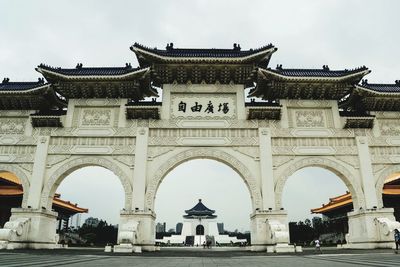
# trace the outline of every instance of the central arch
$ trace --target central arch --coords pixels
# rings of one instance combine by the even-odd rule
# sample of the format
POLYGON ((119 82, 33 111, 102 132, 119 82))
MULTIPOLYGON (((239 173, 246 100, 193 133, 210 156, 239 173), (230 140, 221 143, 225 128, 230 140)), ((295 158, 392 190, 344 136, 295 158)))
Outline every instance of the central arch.
POLYGON ((246 165, 234 156, 226 152, 220 150, 207 148, 189 149, 172 156, 158 169, 153 178, 149 183, 146 189, 146 202, 147 208, 154 210, 154 204, 157 191, 162 181, 169 172, 182 163, 195 159, 209 159, 218 161, 227 165, 237 172, 241 176, 249 191, 253 210, 257 208, 261 208, 261 193, 257 182, 246 165))
POLYGON ((275 190, 277 206, 278 210, 282 208, 282 197, 283 189, 289 177, 299 170, 308 167, 318 167, 326 169, 332 172, 338 176, 342 180, 349 190, 352 196, 354 208, 355 211, 360 207, 364 207, 364 201, 363 192, 360 185, 354 180, 351 171, 337 161, 326 158, 320 157, 321 158, 313 157, 306 157, 298 160, 293 163, 288 167, 286 167, 281 176, 279 176, 275 184, 275 190))
POLYGON ((64 163, 61 167, 54 171, 45 184, 42 192, 41 199, 42 207, 46 207, 51 210, 52 201, 53 197, 58 186, 66 177, 74 171, 83 167, 92 166, 97 166, 105 168, 113 172, 120 180, 124 189, 125 195, 125 201, 124 210, 131 210, 132 194, 132 187, 130 182, 129 177, 116 163, 108 159, 101 157, 82 157, 73 159, 68 162, 64 163))

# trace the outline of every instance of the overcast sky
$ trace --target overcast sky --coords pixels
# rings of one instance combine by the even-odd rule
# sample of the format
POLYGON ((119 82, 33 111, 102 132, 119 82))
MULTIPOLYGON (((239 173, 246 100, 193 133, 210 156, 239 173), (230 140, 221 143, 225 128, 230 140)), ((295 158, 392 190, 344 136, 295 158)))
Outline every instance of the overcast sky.
MULTIPOLYGON (((256 48, 272 42, 279 49, 272 57, 270 66, 275 67, 279 62, 283 67, 306 68, 319 68, 323 65, 329 65, 331 69, 352 68, 367 65, 373 72, 367 76, 370 82, 386 82, 391 83, 400 78, 400 32, 400 1, 370 1, 366 0, 320 1, 233 1, 204 1, 98 1, 36 1, 0 0, 0 76, 8 77, 13 81, 36 80, 40 75, 33 69, 42 62, 53 66, 74 67, 79 61, 85 66, 124 66, 127 61, 137 65, 134 54, 128 49, 135 41, 153 47, 164 48, 167 43, 174 42, 174 47, 230 48, 234 42, 239 43, 243 49, 256 48)), ((194 205, 200 196, 210 208, 216 209, 220 219, 231 229, 248 229, 249 199, 232 197, 236 194, 248 194, 240 178, 224 165, 204 162, 198 173, 207 172, 207 177, 194 177, 192 169, 198 165, 189 162, 177 168, 161 186, 156 205, 160 215, 157 221, 175 222, 183 214, 183 210, 194 205), (232 178, 231 190, 218 193, 211 189, 209 193, 186 185, 188 177, 217 188, 224 185, 232 178), (176 188, 192 194, 182 196, 182 206, 176 205, 176 188), (227 199, 238 202, 234 205, 227 199), (228 197, 225 193, 234 194, 228 197), (218 175, 215 179, 210 175, 218 175)), ((69 179, 60 187, 60 193, 90 209, 92 216, 103 217, 116 224, 118 212, 111 213, 112 207, 122 207, 122 188, 113 175, 95 168, 88 168, 74 173, 80 181, 68 183, 69 179), (96 191, 89 181, 90 177, 96 181, 96 191), (88 202, 89 196, 98 199, 92 203, 88 202)), ((332 195, 343 193, 345 189, 337 177, 333 177, 331 184, 328 173, 309 169, 297 173, 298 177, 289 180, 285 192, 284 204, 293 220, 309 216, 308 210, 325 202, 332 195), (315 184, 319 185, 314 192, 298 190, 315 184), (323 196, 319 196, 322 187, 331 189, 323 196), (291 211, 291 204, 306 207, 291 211), (304 211, 300 214, 295 214, 300 210, 304 211)))

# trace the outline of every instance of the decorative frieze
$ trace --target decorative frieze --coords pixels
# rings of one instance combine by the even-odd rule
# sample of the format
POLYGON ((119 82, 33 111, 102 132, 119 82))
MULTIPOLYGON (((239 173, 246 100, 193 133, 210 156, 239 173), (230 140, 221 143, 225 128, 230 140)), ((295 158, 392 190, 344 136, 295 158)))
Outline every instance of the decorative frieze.
MULTIPOLYGON (((221 93, 232 93, 236 92, 238 85, 228 84, 221 84, 217 83, 211 84, 194 84, 190 83, 186 84, 180 84, 174 83, 176 84, 169 85, 169 90, 173 93, 186 93, 190 92, 191 93, 216 93, 220 94, 221 93)), ((242 88, 241 86, 238 87, 242 88)))
POLYGON ((381 130, 381 135, 386 136, 400 136, 400 124, 398 120, 380 119, 379 121, 378 119, 379 124, 380 132, 381 130))
POLYGON ((110 126, 111 124, 111 109, 103 109, 97 108, 95 109, 83 109, 82 112, 82 116, 80 125, 84 127, 87 126, 110 126))
POLYGON ((135 138, 126 138, 122 137, 116 138, 104 137, 54 137, 50 139, 49 148, 49 153, 56 154, 129 154, 134 152, 135 144, 135 138))
POLYGON ((290 100, 285 100, 286 106, 288 107, 307 108, 331 108, 333 104, 332 101, 326 100, 302 100, 288 99, 290 100))
POLYGON ((28 119, 26 118, 10 118, 4 117, 6 118, 0 118, 0 134, 9 135, 20 134, 24 134, 25 130, 25 127, 28 119))

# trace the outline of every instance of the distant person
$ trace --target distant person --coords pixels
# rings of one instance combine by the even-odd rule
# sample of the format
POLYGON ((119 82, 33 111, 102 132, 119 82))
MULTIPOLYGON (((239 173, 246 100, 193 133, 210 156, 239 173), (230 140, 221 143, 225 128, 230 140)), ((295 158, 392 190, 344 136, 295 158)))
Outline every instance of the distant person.
POLYGON ((397 253, 400 243, 400 233, 398 229, 395 229, 394 232, 394 236, 396 247, 396 253, 397 253))
POLYGON ((319 239, 317 239, 313 242, 315 243, 315 250, 316 252, 320 252, 321 254, 322 250, 321 252, 321 247, 319 239))

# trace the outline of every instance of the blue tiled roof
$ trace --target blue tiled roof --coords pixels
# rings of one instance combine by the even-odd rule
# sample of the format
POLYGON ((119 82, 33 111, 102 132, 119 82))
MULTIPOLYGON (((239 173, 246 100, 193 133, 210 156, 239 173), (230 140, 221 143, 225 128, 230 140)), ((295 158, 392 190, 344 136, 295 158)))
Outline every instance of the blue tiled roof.
POLYGON ((347 69, 343 70, 330 70, 327 65, 322 67, 324 68, 320 69, 285 69, 280 65, 275 69, 267 69, 278 74, 291 77, 340 77, 355 73, 356 73, 368 70, 368 68, 364 66, 362 67, 350 70, 347 69))
POLYGON ((74 76, 107 76, 122 75, 134 72, 141 69, 139 68, 132 68, 130 64, 128 64, 124 67, 83 67, 82 64, 78 64, 75 68, 56 68, 42 64, 38 66, 40 68, 65 75, 74 76))
POLYGON ((395 83, 393 84, 371 84, 366 80, 364 80, 360 86, 360 87, 368 89, 374 91, 382 93, 400 93, 400 80, 395 81, 395 83))
POLYGON ((185 210, 185 212, 189 215, 210 215, 216 212, 214 211, 216 210, 212 210, 206 207, 201 201, 201 199, 199 199, 199 201, 193 208, 189 210, 185 210))
POLYGON ((38 81, 34 82, 11 82, 7 79, 4 79, 2 83, 0 85, 0 91, 20 91, 32 89, 38 87, 45 85, 45 83, 43 79, 39 79, 38 81))
POLYGON ((167 45, 166 49, 162 50, 155 48, 150 48, 137 43, 130 47, 132 51, 134 47, 156 54, 160 56, 171 57, 205 57, 226 58, 245 57, 268 49, 275 48, 272 44, 267 45, 257 49, 241 50, 239 45, 234 44, 234 49, 214 49, 216 48, 208 49, 190 49, 174 48, 172 43, 167 45))

